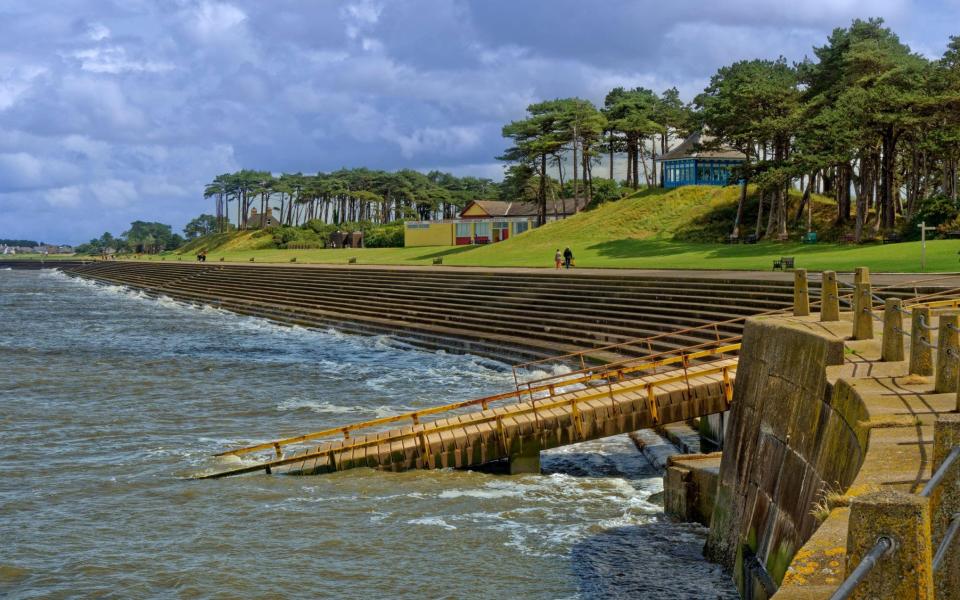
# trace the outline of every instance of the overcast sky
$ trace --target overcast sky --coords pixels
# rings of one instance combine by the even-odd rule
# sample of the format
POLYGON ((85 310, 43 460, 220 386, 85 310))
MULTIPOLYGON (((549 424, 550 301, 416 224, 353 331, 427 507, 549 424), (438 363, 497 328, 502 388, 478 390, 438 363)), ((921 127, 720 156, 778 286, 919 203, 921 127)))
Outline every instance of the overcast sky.
POLYGON ((212 208, 202 197, 203 184, 217 174, 242 168, 311 173, 347 167, 439 169, 500 179, 502 167, 494 159, 504 148, 501 125, 522 115, 527 104, 544 98, 579 96, 599 102, 613 86, 678 87, 686 101, 700 90, 717 67, 744 58, 785 56, 799 61, 833 29, 858 17, 882 16, 916 52, 940 56, 950 34, 960 34, 960 0, 878 0, 860 3, 851 0, 627 1, 544 0, 224 1, 198 0, 0 0, 0 236, 70 243, 85 241, 107 230, 119 235, 133 219, 160 220, 180 228, 191 218, 212 208))

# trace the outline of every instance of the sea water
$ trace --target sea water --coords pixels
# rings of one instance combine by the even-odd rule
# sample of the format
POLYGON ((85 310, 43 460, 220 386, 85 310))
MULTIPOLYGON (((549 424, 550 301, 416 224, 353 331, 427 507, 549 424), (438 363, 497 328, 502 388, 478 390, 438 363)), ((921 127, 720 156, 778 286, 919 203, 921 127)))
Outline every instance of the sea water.
POLYGON ((50 271, 0 272, 0 596, 14 598, 118 597, 129 598, 736 598, 728 576, 700 557, 706 531, 698 526, 670 523, 650 497, 663 489, 660 477, 623 435, 543 453, 543 475, 507 476, 455 470, 386 473, 365 469, 305 478, 261 475, 201 481, 186 478, 218 466, 209 455, 227 448, 503 391, 514 384, 509 366, 473 356, 421 351, 388 339, 280 326, 263 320, 146 296, 125 288, 95 284, 50 271))

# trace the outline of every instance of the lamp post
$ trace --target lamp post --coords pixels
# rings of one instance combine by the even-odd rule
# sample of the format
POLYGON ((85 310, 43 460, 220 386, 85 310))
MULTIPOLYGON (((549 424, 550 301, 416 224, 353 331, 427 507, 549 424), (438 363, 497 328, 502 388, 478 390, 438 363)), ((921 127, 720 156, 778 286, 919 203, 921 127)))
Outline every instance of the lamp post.
POLYGON ((926 239, 926 232, 934 230, 937 228, 930 226, 931 227, 926 226, 925 221, 916 226, 921 230, 921 272, 925 271, 925 261, 926 239))

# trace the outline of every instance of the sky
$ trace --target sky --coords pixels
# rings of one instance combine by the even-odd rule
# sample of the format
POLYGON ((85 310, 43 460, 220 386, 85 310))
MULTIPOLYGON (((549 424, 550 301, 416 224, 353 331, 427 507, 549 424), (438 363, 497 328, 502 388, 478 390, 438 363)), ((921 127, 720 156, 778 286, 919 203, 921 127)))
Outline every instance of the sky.
POLYGON ((52 243, 80 243, 108 231, 119 235, 135 219, 166 222, 179 230, 190 219, 214 207, 202 197, 203 186, 217 174, 245 168, 306 173, 364 166, 376 169, 432 169, 500 179, 503 165, 494 159, 507 145, 500 132, 505 123, 522 117, 527 104, 543 99, 576 96, 600 103, 611 87, 645 86, 660 91, 675 85, 687 101, 702 89, 717 68, 740 59, 784 57, 800 61, 836 27, 847 26, 853 18, 881 16, 913 50, 931 57, 942 55, 949 36, 960 34, 960 0, 789 0, 636 1, 620 0, 301 0, 0 0, 0 238, 23 238, 52 243))

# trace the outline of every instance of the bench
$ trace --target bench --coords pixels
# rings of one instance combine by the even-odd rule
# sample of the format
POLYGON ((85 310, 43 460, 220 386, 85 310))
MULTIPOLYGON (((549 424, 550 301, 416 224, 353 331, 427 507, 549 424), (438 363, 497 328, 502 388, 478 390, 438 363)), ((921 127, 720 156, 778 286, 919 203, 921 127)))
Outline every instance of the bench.
POLYGON ((782 257, 773 261, 773 266, 772 270, 790 270, 794 269, 795 260, 794 257, 782 257))
POLYGON ((804 244, 813 244, 817 243, 817 233, 812 231, 807 233, 801 237, 801 242, 804 244))
POLYGON ((740 242, 740 239, 738 235, 735 235, 731 234, 725 239, 725 243, 730 244, 736 244, 740 242))
POLYGON ((897 232, 891 232, 884 236, 882 242, 883 244, 892 243, 898 243, 902 240, 897 232))
POLYGON ((442 265, 443 259, 442 257, 436 257, 438 258, 434 258, 432 262, 433 265, 442 265))
POLYGON ((855 243, 856 239, 854 233, 844 233, 839 240, 841 244, 851 244, 855 243))
POLYGON ((758 240, 758 236, 755 234, 749 234, 744 240, 745 245, 746 244, 756 244, 758 240))
POLYGON ((357 257, 350 257, 348 260, 348 264, 356 264, 357 262, 357 257))

